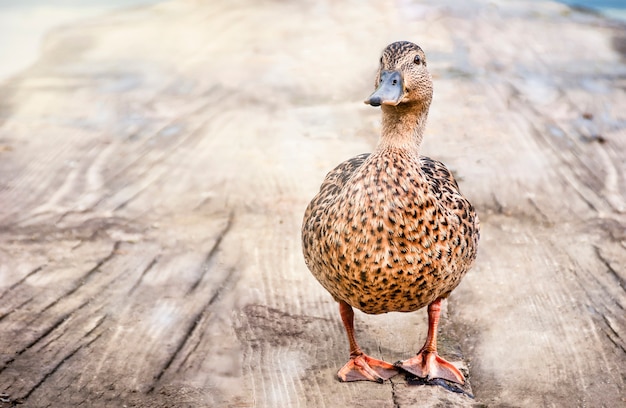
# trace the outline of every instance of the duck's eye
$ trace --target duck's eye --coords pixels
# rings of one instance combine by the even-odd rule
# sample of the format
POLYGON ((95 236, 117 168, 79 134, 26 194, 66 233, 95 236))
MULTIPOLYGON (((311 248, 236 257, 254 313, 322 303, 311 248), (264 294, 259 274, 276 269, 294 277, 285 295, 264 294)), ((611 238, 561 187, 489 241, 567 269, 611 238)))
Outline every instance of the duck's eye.
POLYGON ((414 59, 414 63, 418 65, 420 65, 422 61, 421 57, 418 55, 416 55, 414 59))

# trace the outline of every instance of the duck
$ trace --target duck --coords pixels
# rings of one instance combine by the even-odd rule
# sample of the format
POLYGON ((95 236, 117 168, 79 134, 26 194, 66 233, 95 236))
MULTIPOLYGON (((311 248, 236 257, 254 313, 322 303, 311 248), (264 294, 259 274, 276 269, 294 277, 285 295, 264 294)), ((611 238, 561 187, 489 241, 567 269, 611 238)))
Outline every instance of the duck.
POLYGON ((364 102, 374 107, 380 107, 382 112, 381 134, 373 152, 358 155, 341 163, 327 174, 316 194, 305 210, 301 233, 304 260, 311 273, 339 304, 339 311, 349 342, 349 360, 337 373, 338 380, 345 382, 366 380, 381 383, 402 371, 427 380, 438 378, 460 384, 465 384, 464 374, 437 353, 437 334, 442 303, 459 284, 475 261, 480 234, 479 219, 473 206, 461 193, 453 174, 443 163, 419 154, 433 93, 433 84, 423 49, 410 41, 399 41, 389 45, 383 50, 375 80, 375 90, 364 102), (365 354, 356 341, 354 325, 354 307, 368 315, 392 312, 414 312, 427 306, 428 330, 424 345, 415 356, 392 364, 365 354))

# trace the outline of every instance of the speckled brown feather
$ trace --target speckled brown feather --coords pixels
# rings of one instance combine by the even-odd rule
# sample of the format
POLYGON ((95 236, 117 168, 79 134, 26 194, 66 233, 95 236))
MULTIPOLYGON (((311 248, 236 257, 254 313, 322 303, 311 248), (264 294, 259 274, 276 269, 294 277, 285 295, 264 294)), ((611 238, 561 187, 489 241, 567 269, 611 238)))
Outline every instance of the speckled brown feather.
MULTIPOLYGON (((367 313, 376 314, 394 311, 410 312, 422 308, 440 297, 446 297, 459 283, 474 261, 479 237, 479 222, 472 205, 462 196, 452 175, 441 162, 419 155, 418 150, 421 134, 413 138, 417 148, 407 148, 404 142, 395 144, 394 134, 383 135, 376 151, 371 154, 362 154, 342 163, 327 175, 319 191, 306 209, 302 230, 303 250, 306 263, 311 272, 336 300, 341 300, 367 313)), ((414 48, 399 45, 397 51, 386 49, 382 56, 396 65, 405 63, 396 53, 416 52, 414 48)), ((423 122, 430 102, 420 100, 412 109, 424 109, 423 122)), ((403 111, 395 110, 396 122, 404 118, 403 111)))

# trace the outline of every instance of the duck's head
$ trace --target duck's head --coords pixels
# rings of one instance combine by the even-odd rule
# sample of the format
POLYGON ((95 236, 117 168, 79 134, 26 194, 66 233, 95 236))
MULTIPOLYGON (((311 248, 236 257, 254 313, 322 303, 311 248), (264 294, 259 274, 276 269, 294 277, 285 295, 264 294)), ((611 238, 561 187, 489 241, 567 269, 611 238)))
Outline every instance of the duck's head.
POLYGON ((393 42, 385 48, 380 59, 380 66, 376 77, 375 90, 364 102, 373 106, 387 105, 396 106, 403 104, 419 104, 428 107, 432 98, 432 80, 427 68, 425 53, 419 46, 407 41, 393 42))

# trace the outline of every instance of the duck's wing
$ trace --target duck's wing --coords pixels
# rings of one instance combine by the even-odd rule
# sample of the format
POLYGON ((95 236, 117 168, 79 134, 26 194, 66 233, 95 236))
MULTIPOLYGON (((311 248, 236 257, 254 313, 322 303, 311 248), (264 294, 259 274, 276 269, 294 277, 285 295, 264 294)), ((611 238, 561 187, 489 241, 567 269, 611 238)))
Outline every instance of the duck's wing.
POLYGON ((360 167, 370 154, 371 153, 364 153, 345 161, 337 166, 337 167, 328 173, 323 182, 319 190, 323 190, 325 185, 333 185, 341 188, 351 177, 355 171, 360 167))
POLYGON ((323 203, 335 196, 352 176, 356 170, 360 167, 370 154, 368 153, 364 153, 343 162, 328 173, 320 187, 320 191, 310 204, 313 205, 323 205, 323 203))
POLYGON ((457 220, 462 232, 462 234, 470 238, 467 243, 470 248, 471 258, 475 257, 475 251, 480 234, 480 226, 478 217, 473 206, 461 193, 457 182, 452 174, 443 163, 425 156, 420 156, 421 170, 425 174, 432 194, 437 198, 437 202, 450 214, 456 215, 457 220))
POLYGON ((321 215, 328 211, 333 202, 340 192, 342 188, 352 176, 357 169, 362 165, 369 155, 369 153, 365 153, 343 162, 327 174, 322 184, 318 193, 309 204, 305 212, 302 228, 303 249, 307 265, 314 265, 310 259, 322 255, 312 249, 320 247, 316 243, 326 226, 320 222, 321 215))
POLYGON ((431 190, 435 194, 440 198, 448 198, 448 196, 459 195, 461 194, 458 184, 452 174, 443 163, 425 156, 420 156, 421 168, 422 172, 425 174, 431 190))

